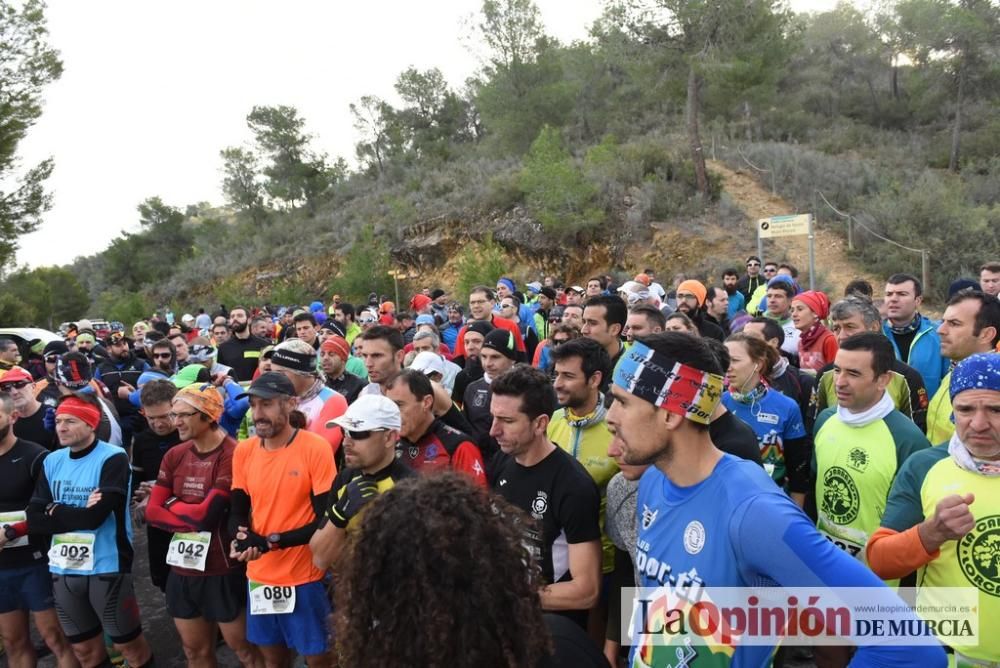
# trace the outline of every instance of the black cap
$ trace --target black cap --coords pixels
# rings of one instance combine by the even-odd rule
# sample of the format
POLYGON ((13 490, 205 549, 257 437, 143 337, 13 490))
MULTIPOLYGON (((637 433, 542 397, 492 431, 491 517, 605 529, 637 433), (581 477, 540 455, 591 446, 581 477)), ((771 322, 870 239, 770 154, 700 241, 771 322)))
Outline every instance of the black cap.
POLYGON ((247 391, 235 397, 238 399, 251 396, 267 399, 282 396, 297 396, 294 387, 291 382, 284 374, 277 372, 268 372, 261 375, 255 380, 251 384, 247 391))
POLYGON ((62 355, 68 353, 68 347, 64 341, 60 340, 53 340, 46 344, 43 350, 43 357, 52 354, 62 355))
POLYGON ((438 288, 433 290, 430 294, 431 300, 435 300, 447 294, 443 289, 438 288))
POLYGON ((545 296, 551 300, 556 300, 557 296, 556 290, 550 287, 546 286, 542 287, 539 293, 545 296))
POLYGON ((491 322, 485 321, 470 321, 466 327, 466 331, 475 332, 485 337, 488 334, 495 329, 491 322))
POLYGON ((496 328, 485 336, 484 342, 482 347, 491 349, 501 353, 510 359, 515 360, 517 352, 513 333, 505 329, 500 328, 496 328))

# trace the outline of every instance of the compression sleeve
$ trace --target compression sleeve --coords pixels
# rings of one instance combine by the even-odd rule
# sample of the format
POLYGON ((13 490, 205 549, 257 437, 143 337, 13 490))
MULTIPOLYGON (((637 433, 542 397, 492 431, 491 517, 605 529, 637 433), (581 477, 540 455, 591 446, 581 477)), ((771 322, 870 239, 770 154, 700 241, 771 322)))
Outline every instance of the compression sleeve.
POLYGON ((171 498, 171 489, 157 483, 151 490, 146 512, 147 523, 155 527, 170 532, 186 532, 199 530, 192 525, 177 517, 165 507, 165 503, 171 498))
POLYGON ((811 483, 810 464, 813 454, 813 443, 812 438, 805 436, 800 438, 793 438, 785 441, 784 445, 789 491, 794 492, 807 493, 811 491, 811 483))
POLYGON ((51 534, 69 532, 77 530, 96 530, 115 509, 124 505, 125 501, 125 495, 118 492, 103 491, 101 500, 89 508, 74 507, 60 504, 55 506, 51 514, 45 512, 43 507, 40 513, 29 514, 29 523, 33 533, 47 533, 51 534))
MULTIPOLYGON (((736 509, 730 523, 730 539, 746 579, 751 585, 769 581, 785 587, 864 587, 872 589, 872 601, 885 605, 904 606, 902 600, 862 563, 836 547, 819 533, 806 516, 790 499, 779 493, 757 495, 736 509)), ((874 645, 861 645, 852 661, 851 666, 893 667, 902 665, 947 666, 944 650, 935 646, 919 647, 874 645)))
POLYGON ((940 551, 928 552, 919 537, 918 528, 915 526, 903 532, 899 532, 883 527, 871 535, 866 546, 866 559, 869 566, 878 576, 886 579, 901 578, 919 569, 940 555, 940 551))
POLYGON ((239 526, 250 527, 249 521, 250 511, 250 497, 244 490, 234 487, 231 492, 231 501, 230 514, 228 522, 229 533, 235 536, 239 526))
POLYGON ((328 506, 329 490, 320 494, 310 494, 315 516, 312 521, 298 528, 279 533, 278 547, 283 549, 307 544, 325 516, 328 506))

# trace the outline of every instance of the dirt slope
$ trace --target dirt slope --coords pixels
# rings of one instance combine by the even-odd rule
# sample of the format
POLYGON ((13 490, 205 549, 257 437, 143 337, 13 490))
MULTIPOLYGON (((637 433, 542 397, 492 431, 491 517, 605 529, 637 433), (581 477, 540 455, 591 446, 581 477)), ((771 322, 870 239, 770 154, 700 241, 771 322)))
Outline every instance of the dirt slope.
MULTIPOLYGON (((844 286, 854 278, 864 278, 877 287, 884 278, 867 270, 848 257, 846 240, 838 233, 820 224, 815 229, 815 252, 817 276, 816 287, 831 290, 831 300, 842 295, 844 286)), ((808 212, 798 211, 788 202, 778 196, 774 195, 751 175, 740 170, 733 170, 718 161, 708 161, 709 168, 723 176, 723 189, 749 218, 747 236, 756 244, 755 225, 756 219, 779 215, 808 212)), ((808 242, 805 236, 779 238, 764 241, 764 260, 785 261, 797 267, 801 271, 800 282, 804 287, 808 286, 808 242)))

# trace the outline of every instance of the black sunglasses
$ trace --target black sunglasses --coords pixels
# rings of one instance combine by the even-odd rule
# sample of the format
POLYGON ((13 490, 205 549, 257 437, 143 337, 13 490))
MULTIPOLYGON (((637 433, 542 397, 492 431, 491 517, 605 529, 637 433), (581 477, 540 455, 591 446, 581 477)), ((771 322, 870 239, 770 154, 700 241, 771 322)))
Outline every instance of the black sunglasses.
POLYGON ((388 431, 385 429, 375 429, 371 430, 366 430, 360 431, 346 430, 346 434, 354 441, 364 440, 369 438, 375 432, 381 432, 388 431))
POLYGON ((156 359, 168 359, 172 357, 172 354, 168 352, 169 353, 154 353, 153 356, 156 359))
POLYGON ((45 362, 54 364, 58 362, 59 358, 59 354, 50 354, 44 358, 45 362))
POLYGON ((23 380, 21 381, 17 381, 6 383, 0 385, 0 392, 9 392, 10 389, 23 389, 28 386, 32 384, 30 381, 23 380))

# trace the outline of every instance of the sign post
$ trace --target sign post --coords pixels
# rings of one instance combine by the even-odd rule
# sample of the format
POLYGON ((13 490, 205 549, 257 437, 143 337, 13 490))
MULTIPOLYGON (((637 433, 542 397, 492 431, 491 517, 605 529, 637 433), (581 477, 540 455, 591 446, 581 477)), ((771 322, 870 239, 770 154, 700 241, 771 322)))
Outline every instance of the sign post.
POLYGON ((806 235, 808 240, 809 278, 810 291, 815 288, 815 263, 813 217, 811 214, 792 214, 759 219, 757 224, 758 250, 762 258, 763 239, 790 236, 806 235))

